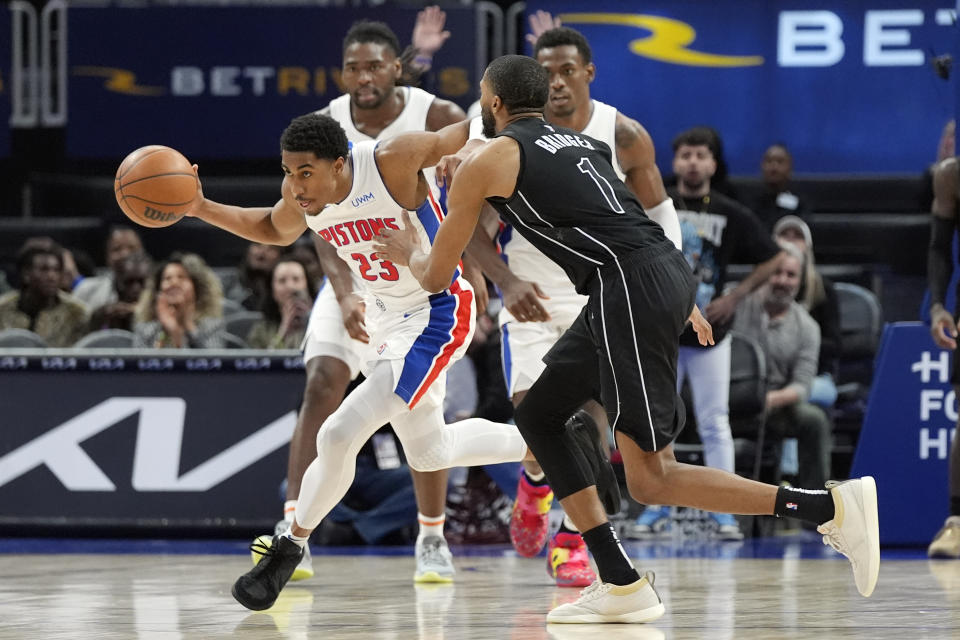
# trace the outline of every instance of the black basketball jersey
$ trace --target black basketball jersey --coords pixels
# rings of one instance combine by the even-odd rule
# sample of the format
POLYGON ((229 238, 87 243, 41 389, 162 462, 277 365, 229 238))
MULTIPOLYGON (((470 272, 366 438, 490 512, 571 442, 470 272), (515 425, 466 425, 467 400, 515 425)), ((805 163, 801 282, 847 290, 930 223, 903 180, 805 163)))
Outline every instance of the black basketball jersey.
POLYGON ((565 270, 579 293, 588 294, 590 284, 600 266, 641 249, 669 242, 659 224, 649 219, 637 199, 617 176, 611 164, 611 149, 604 143, 571 129, 550 125, 540 118, 530 117, 515 121, 498 134, 516 140, 520 147, 520 168, 515 191, 510 198, 491 197, 487 201, 528 241, 565 270))

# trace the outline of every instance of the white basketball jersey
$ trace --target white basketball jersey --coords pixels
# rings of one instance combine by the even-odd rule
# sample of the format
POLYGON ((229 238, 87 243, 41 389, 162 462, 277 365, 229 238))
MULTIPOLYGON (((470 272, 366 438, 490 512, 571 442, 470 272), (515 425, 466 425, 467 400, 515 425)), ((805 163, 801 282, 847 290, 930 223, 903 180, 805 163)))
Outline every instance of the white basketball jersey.
MULTIPOLYGON (((359 131, 354 125, 349 94, 345 94, 329 102, 329 115, 338 121, 345 130, 348 140, 352 143, 374 140, 386 140, 404 133, 426 131, 426 121, 430 107, 435 99, 434 95, 419 88, 417 87, 400 87, 404 94, 404 107, 398 117, 373 138, 359 131)), ((444 197, 436 183, 434 166, 422 170, 435 198, 440 199, 444 197)))
MULTIPOLYGON (((501 221, 497 242, 501 252, 511 271, 521 279, 536 283, 551 298, 542 302, 548 310, 556 304, 575 304, 581 307, 586 298, 575 293, 573 284, 561 267, 548 258, 508 225, 501 221)), ((616 157, 615 130, 617 111, 614 107, 592 99, 592 116, 582 132, 607 144, 613 153, 613 167, 620 180, 626 178, 616 157)))
MULTIPOLYGON (((327 205, 318 215, 306 215, 307 226, 337 248, 338 255, 350 266, 356 279, 376 300, 367 300, 368 304, 383 305, 382 311, 407 309, 427 302, 430 294, 423 289, 408 268, 378 258, 374 249, 375 237, 380 228, 403 229, 402 207, 393 199, 383 181, 375 161, 374 154, 377 142, 372 140, 353 144, 349 160, 352 164, 353 178, 352 190, 341 203, 327 205)), ((431 244, 442 219, 442 213, 434 195, 431 191, 419 210, 410 211, 410 217, 421 239, 422 246, 431 244)), ((454 275, 454 280, 459 274, 459 268, 454 275)))
POLYGON ((329 103, 329 115, 338 121, 345 130, 348 140, 354 143, 376 139, 385 140, 400 134, 413 131, 425 131, 428 111, 435 98, 434 95, 415 87, 400 87, 404 94, 404 107, 399 116, 384 129, 374 138, 357 130, 353 121, 349 94, 345 94, 336 98, 329 103))

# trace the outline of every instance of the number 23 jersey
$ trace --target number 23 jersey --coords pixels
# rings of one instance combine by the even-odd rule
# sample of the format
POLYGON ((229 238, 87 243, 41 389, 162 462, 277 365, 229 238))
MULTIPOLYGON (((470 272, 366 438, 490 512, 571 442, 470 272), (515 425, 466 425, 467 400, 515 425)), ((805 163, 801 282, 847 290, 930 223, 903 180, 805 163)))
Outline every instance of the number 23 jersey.
MULTIPOLYGON (((343 201, 326 206, 318 215, 306 215, 307 226, 335 247, 338 254, 351 268, 370 294, 386 307, 381 311, 407 309, 426 303, 431 295, 423 289, 408 268, 380 259, 373 248, 378 230, 382 228, 403 229, 402 212, 404 208, 394 200, 383 181, 375 160, 376 141, 367 141, 353 144, 348 161, 352 163, 353 183, 351 191, 343 201)), ((431 244, 444 214, 432 189, 428 189, 427 198, 417 210, 408 212, 423 246, 431 244)), ((454 275, 453 282, 460 276, 459 268, 454 275)))

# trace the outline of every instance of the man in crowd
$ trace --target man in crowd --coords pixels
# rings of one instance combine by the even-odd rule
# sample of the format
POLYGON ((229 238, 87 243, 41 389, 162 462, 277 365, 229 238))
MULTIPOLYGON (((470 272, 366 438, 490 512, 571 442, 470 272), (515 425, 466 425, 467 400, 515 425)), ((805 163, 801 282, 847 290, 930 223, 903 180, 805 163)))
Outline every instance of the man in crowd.
POLYGON ((49 347, 70 347, 87 332, 89 314, 86 306, 74 297, 61 291, 59 287, 63 266, 62 249, 58 246, 46 243, 27 244, 21 251, 17 262, 20 281, 20 290, 7 293, 0 298, 0 329, 17 328, 31 331, 43 338, 49 347))

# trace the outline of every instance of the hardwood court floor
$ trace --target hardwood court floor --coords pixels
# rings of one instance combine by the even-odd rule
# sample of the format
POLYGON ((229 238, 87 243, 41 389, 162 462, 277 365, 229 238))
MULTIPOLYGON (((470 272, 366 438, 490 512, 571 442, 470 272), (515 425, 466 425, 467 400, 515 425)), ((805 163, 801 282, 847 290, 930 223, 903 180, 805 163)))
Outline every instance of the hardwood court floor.
POLYGON ((471 549, 454 549, 458 571, 455 586, 413 586, 413 559, 406 548, 398 555, 370 555, 377 550, 355 550, 366 555, 327 555, 314 558, 318 574, 313 580, 288 585, 274 609, 261 613, 248 612, 233 600, 228 590, 234 579, 248 568, 248 556, 237 554, 243 545, 232 542, 228 550, 199 554, 160 542, 159 553, 0 553, 0 638, 7 639, 258 638, 343 638, 424 640, 497 639, 519 640, 599 638, 737 640, 741 639, 858 638, 874 640, 890 638, 960 638, 960 561, 929 562, 925 559, 884 559, 877 591, 869 600, 857 595, 848 563, 831 552, 783 547, 777 558, 744 557, 743 548, 726 554, 710 544, 697 549, 628 546, 639 568, 657 571, 657 587, 667 607, 666 616, 649 625, 545 625, 544 615, 552 606, 577 598, 577 590, 553 587, 545 572, 543 558, 523 559, 502 548, 485 549, 489 557, 474 556, 471 549))

